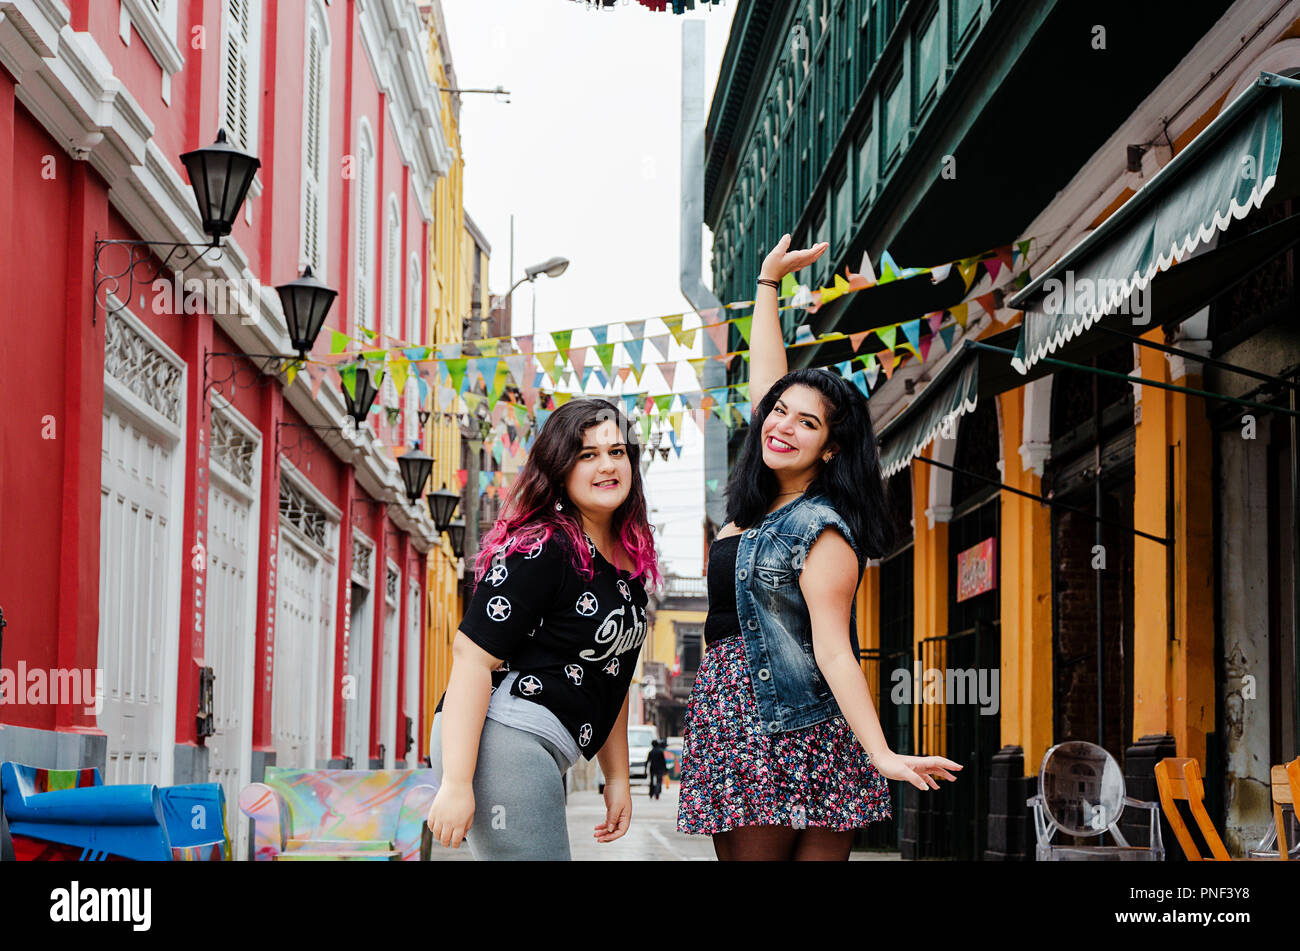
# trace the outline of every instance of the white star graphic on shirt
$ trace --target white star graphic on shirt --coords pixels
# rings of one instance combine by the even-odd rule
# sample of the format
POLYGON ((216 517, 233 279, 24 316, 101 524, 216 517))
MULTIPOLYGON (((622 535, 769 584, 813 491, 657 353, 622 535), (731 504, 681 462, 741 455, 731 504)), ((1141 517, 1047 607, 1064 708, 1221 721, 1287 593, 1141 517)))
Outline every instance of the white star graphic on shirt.
POLYGON ((589 723, 584 723, 580 728, 578 735, 579 744, 584 747, 589 744, 592 737, 592 725, 589 723))
POLYGON ((595 614, 598 608, 598 602, 594 595, 590 592, 585 592, 578 600, 575 607, 577 612, 584 616, 589 616, 595 614))
POLYGON ((619 659, 616 657, 610 659, 603 669, 604 672, 616 676, 619 672, 619 659))
POLYGON ((511 610, 510 602, 503 596, 495 596, 487 602, 486 609, 489 617, 495 621, 504 621, 509 617, 511 610))
POLYGON ((544 545, 542 541, 538 540, 529 550, 525 557, 527 559, 534 559, 540 554, 543 549, 544 545))
POLYGON ((618 588, 624 599, 630 601, 631 599, 631 594, 630 589, 626 582, 620 579, 617 583, 618 588))
POLYGON ((504 564, 497 564, 492 567, 486 578, 492 586, 499 586, 508 576, 508 572, 504 564))
POLYGON ((589 535, 584 534, 584 536, 590 555, 594 556, 596 552, 596 548, 594 544, 589 535))
POLYGON ((580 665, 574 664, 569 664, 564 668, 564 672, 567 678, 571 680, 576 685, 581 685, 583 678, 583 669, 580 665))
POLYGON ((532 696, 542 691, 542 685, 539 679, 532 675, 528 675, 519 682, 519 686, 521 693, 527 696, 532 696))

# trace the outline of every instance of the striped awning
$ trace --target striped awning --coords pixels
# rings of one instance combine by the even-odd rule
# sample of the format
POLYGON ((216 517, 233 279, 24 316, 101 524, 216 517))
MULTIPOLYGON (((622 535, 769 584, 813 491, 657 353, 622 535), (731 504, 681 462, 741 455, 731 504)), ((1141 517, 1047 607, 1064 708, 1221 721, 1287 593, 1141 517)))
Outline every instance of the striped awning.
MULTIPOLYGON (((1012 365, 1022 373, 1109 314, 1116 315, 1139 304, 1148 307, 1154 294, 1147 289, 1153 279, 1258 207, 1295 195, 1300 168, 1283 157, 1283 132, 1288 126, 1294 140, 1300 132, 1300 82, 1265 72, 1116 212, 1008 302, 1008 306, 1025 311, 1012 365)), ((1144 332, 1149 310, 1131 314, 1132 332, 1144 332)))

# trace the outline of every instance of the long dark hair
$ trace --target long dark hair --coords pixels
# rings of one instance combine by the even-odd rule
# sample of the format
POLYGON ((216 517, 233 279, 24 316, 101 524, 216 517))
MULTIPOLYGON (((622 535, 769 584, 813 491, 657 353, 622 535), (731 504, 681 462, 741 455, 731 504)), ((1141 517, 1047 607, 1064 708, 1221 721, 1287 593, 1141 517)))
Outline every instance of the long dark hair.
POLYGON ((660 579, 653 539, 648 522, 640 469, 640 448, 635 431, 615 404, 600 398, 578 398, 556 409, 538 434, 499 518, 483 539, 475 563, 475 582, 480 581, 496 557, 544 542, 557 532, 567 541, 575 568, 589 580, 594 574, 593 559, 584 540, 581 517, 565 492, 566 478, 578 460, 586 430, 606 421, 614 421, 626 446, 632 475, 628 496, 612 515, 612 530, 633 560, 633 578, 643 578, 648 587, 658 586, 660 579))
POLYGON ((823 494, 838 514, 846 520, 865 558, 879 558, 889 551, 893 540, 892 522, 885 508, 884 486, 878 458, 878 448, 865 398, 857 388, 838 374, 822 369, 798 369, 787 374, 771 386, 753 414, 740 456, 728 484, 726 518, 742 528, 756 525, 766 514, 780 489, 775 473, 762 459, 762 424, 786 389, 799 383, 818 391, 827 407, 829 433, 827 443, 839 446, 830 463, 825 463, 805 494, 823 494))

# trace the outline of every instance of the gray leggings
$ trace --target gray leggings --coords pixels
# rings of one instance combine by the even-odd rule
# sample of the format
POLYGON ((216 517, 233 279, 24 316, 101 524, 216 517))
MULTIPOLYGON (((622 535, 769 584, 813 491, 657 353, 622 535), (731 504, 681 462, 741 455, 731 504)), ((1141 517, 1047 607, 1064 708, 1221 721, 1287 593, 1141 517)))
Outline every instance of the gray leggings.
MULTIPOLYGON (((473 781, 475 812, 466 840, 476 860, 571 860, 567 826, 563 773, 567 760, 553 743, 532 733, 485 718, 473 781)), ((440 711, 433 720, 429 755, 431 766, 440 784, 443 775, 440 711)))

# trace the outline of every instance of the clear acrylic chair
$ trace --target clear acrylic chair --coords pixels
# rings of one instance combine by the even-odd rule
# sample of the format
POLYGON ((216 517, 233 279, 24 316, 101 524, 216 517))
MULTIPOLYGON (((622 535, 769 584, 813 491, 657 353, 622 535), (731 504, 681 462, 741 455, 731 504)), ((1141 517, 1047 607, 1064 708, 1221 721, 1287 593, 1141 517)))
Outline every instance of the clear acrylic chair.
POLYGON ((1052 746, 1044 755, 1038 777, 1038 793, 1026 801, 1033 810, 1037 840, 1036 855, 1037 861, 1163 861, 1165 856, 1160 827, 1160 806, 1156 803, 1140 801, 1127 796, 1122 773, 1116 761, 1104 748, 1086 741, 1069 741, 1052 746), (1150 812, 1150 846, 1131 846, 1119 830, 1119 821, 1125 806, 1146 809, 1150 812), (1066 844, 1053 841, 1059 832, 1081 839, 1096 838, 1098 844, 1066 844), (1115 844, 1103 845, 1100 837, 1108 832, 1115 844))

